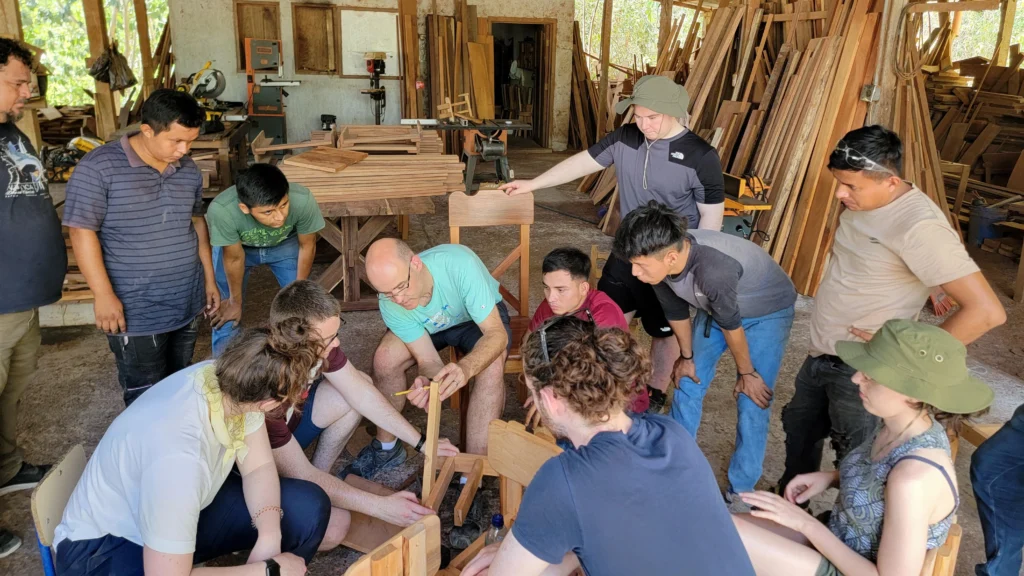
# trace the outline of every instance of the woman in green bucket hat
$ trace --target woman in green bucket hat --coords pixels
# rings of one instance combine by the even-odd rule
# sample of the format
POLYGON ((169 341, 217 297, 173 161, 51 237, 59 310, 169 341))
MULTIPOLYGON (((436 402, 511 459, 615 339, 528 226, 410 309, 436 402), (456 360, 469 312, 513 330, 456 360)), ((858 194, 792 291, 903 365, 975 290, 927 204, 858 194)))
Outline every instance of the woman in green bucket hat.
POLYGON ((841 359, 858 371, 853 377, 866 410, 879 417, 882 423, 875 434, 841 461, 839 470, 799 475, 789 483, 784 497, 763 491, 741 494, 742 499, 754 507, 754 512, 733 517, 757 574, 794 576, 857 575, 916 575, 921 572, 927 550, 940 546, 945 540, 959 501, 947 434, 957 433, 963 417, 985 410, 993 401, 993 390, 967 372, 965 346, 940 328, 908 320, 889 320, 869 342, 839 342, 836 349, 841 359), (840 490, 826 526, 799 506, 833 486, 840 490))

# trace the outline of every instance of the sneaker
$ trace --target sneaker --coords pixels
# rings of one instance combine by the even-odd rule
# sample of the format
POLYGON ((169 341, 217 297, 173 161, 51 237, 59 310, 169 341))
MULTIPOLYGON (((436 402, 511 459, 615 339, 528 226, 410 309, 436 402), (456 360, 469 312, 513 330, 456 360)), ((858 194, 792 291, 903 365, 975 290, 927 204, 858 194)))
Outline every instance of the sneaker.
POLYGON ((11 554, 20 548, 22 542, 20 538, 8 530, 0 529, 0 558, 3 558, 11 554))
POLYGON ((661 414, 667 402, 667 397, 666 393, 652 387, 648 386, 649 406, 646 413, 651 414, 661 414))
POLYGON ((404 444, 399 439, 391 450, 384 450, 379 440, 373 439, 370 445, 364 447, 353 461, 340 472, 339 476, 343 479, 352 473, 365 479, 371 479, 381 471, 395 467, 405 462, 407 455, 404 444))
POLYGON ((479 490, 478 495, 474 500, 462 526, 453 526, 449 534, 449 542, 452 548, 460 550, 468 548, 471 544, 477 540, 484 531, 483 520, 484 514, 480 503, 479 490))
POLYGON ((33 465, 24 461, 18 473, 6 483, 0 486, 0 496, 17 491, 35 488, 53 465, 33 465))
POLYGON ((731 514, 747 514, 752 511, 753 507, 742 500, 737 494, 730 491, 725 494, 724 498, 727 504, 728 509, 731 514))

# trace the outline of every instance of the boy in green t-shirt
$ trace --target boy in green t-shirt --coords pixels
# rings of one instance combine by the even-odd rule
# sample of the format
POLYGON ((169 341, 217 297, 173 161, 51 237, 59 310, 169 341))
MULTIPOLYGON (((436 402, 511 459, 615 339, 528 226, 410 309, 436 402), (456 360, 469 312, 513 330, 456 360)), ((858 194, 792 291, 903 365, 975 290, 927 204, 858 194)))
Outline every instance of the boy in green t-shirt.
POLYGON ((256 164, 238 174, 236 185, 220 193, 210 205, 206 215, 210 236, 216 280, 221 293, 222 303, 214 317, 212 336, 213 355, 217 357, 237 331, 241 315, 243 296, 250 268, 267 263, 282 288, 293 281, 309 278, 315 252, 316 234, 326 225, 315 199, 306 187, 290 183, 277 167, 267 164, 256 164))

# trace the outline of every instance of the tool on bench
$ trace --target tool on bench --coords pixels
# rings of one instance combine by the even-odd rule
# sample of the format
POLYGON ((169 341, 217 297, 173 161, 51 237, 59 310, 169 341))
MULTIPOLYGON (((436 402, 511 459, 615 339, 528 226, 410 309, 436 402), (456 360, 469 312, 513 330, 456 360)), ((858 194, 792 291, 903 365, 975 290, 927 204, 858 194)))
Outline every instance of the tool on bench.
POLYGON ((185 78, 175 89, 194 96, 204 112, 204 121, 200 128, 200 134, 211 134, 225 131, 225 127, 221 119, 228 107, 215 99, 226 90, 226 79, 221 71, 212 68, 212 62, 208 60, 201 69, 185 78))
POLYGON ((724 178, 724 190, 725 200, 723 226, 723 232, 749 239, 753 229, 754 217, 758 212, 770 210, 772 205, 765 201, 765 196, 770 187, 763 182, 759 177, 747 175, 741 178, 725 173, 724 178))
MULTIPOLYGON (((477 162, 494 162, 495 168, 494 178, 499 182, 506 182, 514 178, 514 171, 510 168, 507 156, 508 146, 508 132, 514 130, 532 130, 532 125, 514 120, 471 120, 464 118, 453 120, 447 118, 437 121, 436 130, 463 131, 462 157, 466 164, 464 181, 467 193, 479 189, 479 185, 474 184, 477 162)), ((489 178, 490 174, 483 175, 489 178)))

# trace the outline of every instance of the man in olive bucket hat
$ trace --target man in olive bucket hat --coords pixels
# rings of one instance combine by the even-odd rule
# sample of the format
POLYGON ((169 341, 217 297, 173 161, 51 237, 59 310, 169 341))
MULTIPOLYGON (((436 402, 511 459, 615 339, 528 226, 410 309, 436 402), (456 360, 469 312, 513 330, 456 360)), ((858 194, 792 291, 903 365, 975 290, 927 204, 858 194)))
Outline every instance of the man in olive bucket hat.
MULTIPOLYGON (((516 180, 499 187, 510 195, 518 194, 554 187, 615 165, 621 217, 653 200, 665 205, 687 220, 688 229, 721 230, 724 207, 723 175, 719 156, 713 147, 687 128, 689 97, 684 87, 663 76, 647 75, 636 82, 631 97, 621 100, 614 109, 622 115, 631 105, 633 122, 627 122, 588 149, 561 162, 532 180, 516 180)), ((630 264, 613 254, 605 266, 597 288, 612 298, 625 314, 628 323, 634 316, 641 318, 645 330, 652 338, 651 412, 658 412, 663 407, 674 364, 680 357, 680 351, 651 286, 632 276, 630 264)))

